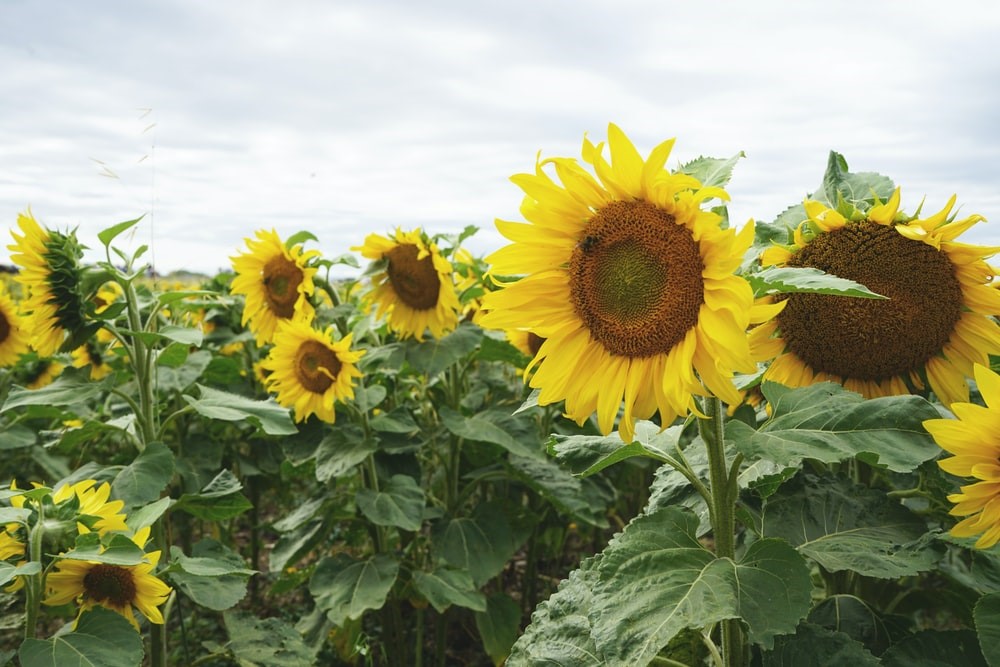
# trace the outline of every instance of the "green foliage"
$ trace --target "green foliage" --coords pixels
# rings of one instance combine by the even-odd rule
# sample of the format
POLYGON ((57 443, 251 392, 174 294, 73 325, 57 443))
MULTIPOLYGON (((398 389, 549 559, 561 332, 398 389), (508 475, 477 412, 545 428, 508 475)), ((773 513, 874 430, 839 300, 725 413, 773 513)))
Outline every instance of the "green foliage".
POLYGON ((291 626, 277 618, 258 619, 245 612, 237 611, 228 611, 223 615, 230 640, 228 648, 241 667, 299 667, 313 663, 311 652, 299 633, 291 626))
POLYGON ((64 667, 68 665, 83 667, 136 667, 142 663, 144 652, 141 637, 123 616, 98 606, 81 615, 74 630, 45 640, 26 639, 17 653, 23 667, 64 667))
POLYGON ((365 611, 382 607, 394 583, 399 569, 399 562, 387 554, 378 554, 363 560, 356 560, 345 554, 320 559, 309 583, 309 589, 320 609, 324 610, 330 621, 336 625, 343 625, 345 621, 360 618, 365 611))
POLYGON ((857 282, 832 275, 812 267, 775 267, 771 266, 757 272, 747 274, 746 278, 753 289, 755 296, 759 296, 786 293, 812 293, 861 298, 883 299, 887 298, 872 291, 857 282))

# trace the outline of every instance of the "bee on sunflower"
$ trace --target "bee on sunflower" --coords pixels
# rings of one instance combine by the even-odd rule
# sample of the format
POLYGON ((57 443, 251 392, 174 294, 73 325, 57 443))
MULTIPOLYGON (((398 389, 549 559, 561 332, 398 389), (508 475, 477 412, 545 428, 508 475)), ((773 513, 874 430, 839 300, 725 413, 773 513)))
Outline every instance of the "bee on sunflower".
POLYGON ((439 339, 456 327, 461 306, 456 291, 452 266, 435 244, 419 229, 405 232, 398 228, 389 238, 375 233, 367 235, 363 245, 350 248, 375 263, 370 270, 372 274, 372 288, 364 295, 364 303, 369 312, 377 307, 377 317, 385 317, 388 328, 403 338, 412 337, 419 341, 428 329, 434 338, 439 339))
MULTIPOLYGON (((483 297, 483 327, 525 330, 544 340, 534 357, 529 385, 540 390, 539 405, 564 400, 567 415, 581 424, 596 410, 600 432, 609 434, 624 401, 619 431, 626 443, 634 437, 634 422, 659 412, 663 425, 697 408, 694 396, 712 394, 731 404, 742 398, 730 380, 734 371, 755 372, 745 332, 750 323, 754 297, 747 282, 734 274, 755 233, 751 223, 738 232, 722 228, 720 215, 701 208, 706 199, 729 199, 722 188, 704 186, 693 176, 664 169, 675 140, 659 143, 644 160, 623 131, 611 123, 608 129, 609 161, 604 158, 605 145, 583 140, 582 157, 596 177, 571 158, 560 157, 537 161, 534 174, 517 174, 510 179, 526 193, 520 210, 527 223, 496 220, 497 229, 513 242, 487 257, 493 276, 520 276, 517 280, 483 297), (557 182, 544 168, 552 166, 557 182)), ((773 313, 773 307, 754 310, 754 316, 773 313)))
POLYGON ((751 343, 757 360, 774 359, 762 377, 793 388, 830 380, 869 398, 911 393, 929 387, 945 405, 969 399, 968 383, 975 364, 989 365, 989 354, 1000 354, 1000 329, 991 316, 1000 312, 1000 293, 990 285, 997 272, 984 261, 1000 249, 958 242, 958 236, 984 218, 974 214, 960 219, 950 215, 957 199, 954 195, 938 213, 923 219, 900 211, 900 191, 897 187, 886 202, 876 201, 866 213, 856 208, 848 216, 816 200, 803 203, 807 218, 795 230, 793 244, 771 246, 762 255, 763 266, 811 267, 858 282, 888 299, 880 300, 800 293, 778 297, 786 305, 776 318, 750 332, 751 343))

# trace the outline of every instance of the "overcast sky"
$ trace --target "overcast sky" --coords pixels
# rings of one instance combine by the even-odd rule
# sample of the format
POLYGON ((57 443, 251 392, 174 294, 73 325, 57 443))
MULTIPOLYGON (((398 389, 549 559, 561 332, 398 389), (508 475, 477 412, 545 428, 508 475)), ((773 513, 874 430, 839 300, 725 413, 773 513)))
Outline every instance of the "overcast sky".
POLYGON ((431 233, 480 226, 471 247, 482 254, 504 243, 493 227, 494 217, 517 219, 521 195, 507 177, 533 168, 536 153, 578 157, 583 133, 603 140, 609 120, 621 125, 644 154, 663 138, 678 137, 671 165, 705 154, 723 157, 746 151, 730 186, 733 221, 770 220, 819 184, 830 148, 844 153, 854 171, 881 171, 903 186, 903 207, 912 211, 926 194, 926 211, 937 211, 954 191, 965 213, 979 212, 991 220, 966 236, 974 242, 1000 244, 1000 14, 993 2, 708 2, 532 0, 426 2, 130 0, 0 0, 0 212, 10 228, 27 205, 50 228, 78 227, 82 242, 95 247, 100 228, 146 213, 132 243, 149 243, 160 272, 182 268, 211 273, 225 266, 255 229, 275 227, 283 237, 305 228, 318 236, 323 254, 333 257, 362 242, 366 233, 422 225, 431 233))

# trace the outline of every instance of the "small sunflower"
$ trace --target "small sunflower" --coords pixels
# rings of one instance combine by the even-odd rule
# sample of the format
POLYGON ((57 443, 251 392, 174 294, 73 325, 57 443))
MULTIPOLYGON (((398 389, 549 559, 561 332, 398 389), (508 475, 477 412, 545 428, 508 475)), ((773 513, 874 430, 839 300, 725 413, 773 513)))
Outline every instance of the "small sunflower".
POLYGON ((28 293, 23 306, 28 315, 31 346, 42 356, 50 356, 58 351, 68 334, 75 336, 85 329, 84 300, 81 290, 82 269, 80 265, 83 250, 74 233, 65 234, 43 228, 29 212, 18 215, 18 223, 23 235, 11 232, 15 243, 6 247, 12 252, 11 260, 22 269, 16 278, 28 293))
POLYGON ((79 368, 90 366, 90 379, 97 381, 102 379, 109 375, 113 370, 107 362, 107 354, 102 352, 100 345, 91 341, 89 341, 72 351, 73 366, 79 368))
POLYGON ((333 326, 318 332, 308 324, 299 322, 280 322, 275 336, 274 346, 269 355, 261 364, 262 370, 268 374, 265 380, 268 390, 277 394, 276 399, 279 404, 294 410, 296 421, 303 421, 313 414, 325 422, 335 423, 335 401, 354 398, 353 380, 362 375, 354 364, 366 353, 362 350, 351 351, 351 334, 338 341, 333 341, 333 326))
POLYGON ((772 320, 751 332, 751 343, 758 360, 774 359, 763 378, 793 387, 831 380, 868 398, 904 394, 929 386, 944 404, 969 399, 966 377, 971 377, 975 363, 989 365, 989 354, 1000 354, 1000 329, 990 316, 1000 312, 1000 293, 989 284, 997 273, 983 259, 996 253, 1000 248, 968 245, 954 240, 983 217, 978 215, 948 220, 955 201, 954 195, 941 211, 923 220, 899 212, 900 194, 898 187, 886 203, 877 202, 868 212, 849 219, 818 201, 805 201, 806 220, 796 230, 793 245, 768 247, 761 258, 764 265, 811 267, 861 283, 888 300, 863 299, 813 294, 791 294, 784 298, 786 307, 772 320))
POLYGON ((527 194, 520 210, 529 223, 496 221, 500 233, 514 242, 487 257, 493 275, 524 276, 503 289, 484 295, 482 326, 501 329, 524 329, 545 340, 534 359, 537 368, 528 383, 539 390, 540 405, 565 399, 566 414, 580 424, 596 411, 601 432, 610 433, 624 398, 624 413, 618 428, 624 441, 632 440, 635 420, 648 418, 658 411, 664 425, 696 408, 693 396, 710 392, 732 404, 741 398, 731 381, 732 371, 754 372, 745 332, 751 320, 752 292, 746 281, 733 274, 754 237, 753 224, 739 232, 721 228, 719 215, 701 209, 702 202, 713 197, 729 199, 721 188, 705 187, 694 177, 664 169, 674 141, 661 142, 644 161, 628 137, 613 123, 609 127, 610 163, 603 158, 604 146, 584 139, 582 157, 596 171, 596 179, 572 158, 553 158, 538 162, 534 174, 517 174, 511 180, 527 194), (551 165, 561 186, 542 168, 551 165))
POLYGON ((16 364, 22 354, 27 353, 29 346, 28 323, 21 315, 3 283, 0 283, 0 367, 8 367, 16 364))
POLYGON ((388 328, 404 338, 414 336, 419 342, 428 328, 434 338, 441 338, 457 326, 460 307, 454 284, 453 271, 450 262, 442 256, 435 244, 426 239, 419 229, 407 232, 397 228, 394 234, 388 238, 374 233, 367 236, 363 245, 350 248, 370 260, 384 264, 384 271, 377 272, 372 279, 372 288, 365 296, 365 302, 369 311, 377 305, 377 317, 385 317, 388 328))
POLYGON ((35 390, 42 388, 50 384, 61 375, 65 368, 64 364, 54 359, 40 359, 29 365, 24 384, 28 389, 35 390))
POLYGON ((310 323, 314 317, 315 311, 308 298, 315 292, 313 277, 317 269, 308 265, 310 259, 320 254, 317 250, 304 251, 299 243, 288 249, 275 231, 259 230, 256 234, 257 240, 246 238, 249 252, 230 258, 236 275, 231 284, 231 293, 244 295, 246 300, 242 318, 242 325, 249 324, 259 347, 272 342, 279 321, 292 320, 310 323))
MULTIPOLYGON (((134 627, 139 628, 132 610, 137 608, 151 623, 164 624, 164 619, 158 607, 165 603, 172 589, 152 573, 158 563, 160 551, 146 553, 145 562, 135 565, 125 566, 69 559, 58 559, 54 570, 45 579, 48 595, 44 601, 47 605, 61 605, 76 601, 81 605, 81 613, 96 606, 102 606, 123 615, 134 627)), ((131 539, 141 548, 145 548, 150 529, 147 527, 137 532, 131 539)))
POLYGON ((948 500, 956 504, 949 513, 964 518, 951 529, 951 534, 957 537, 971 537, 980 535, 974 547, 986 550, 1000 541, 1000 377, 987 367, 975 364, 974 374, 979 390, 985 401, 987 407, 965 402, 954 402, 950 407, 958 419, 933 419, 924 421, 923 426, 943 449, 955 456, 938 460, 939 467, 951 474, 981 480, 961 487, 960 493, 949 495, 948 500))
POLYGON ((545 340, 536 334, 526 330, 522 330, 512 329, 505 332, 507 340, 516 348, 526 356, 533 359, 536 356, 545 340))
POLYGON ((105 482, 95 488, 96 480, 84 480, 73 484, 64 484, 53 491, 52 498, 54 503, 59 504, 67 501, 75 495, 79 503, 78 514, 89 517, 90 528, 81 523, 77 523, 82 533, 93 530, 102 535, 110 531, 127 531, 126 516, 122 511, 125 503, 121 500, 109 501, 111 487, 109 483, 105 482))

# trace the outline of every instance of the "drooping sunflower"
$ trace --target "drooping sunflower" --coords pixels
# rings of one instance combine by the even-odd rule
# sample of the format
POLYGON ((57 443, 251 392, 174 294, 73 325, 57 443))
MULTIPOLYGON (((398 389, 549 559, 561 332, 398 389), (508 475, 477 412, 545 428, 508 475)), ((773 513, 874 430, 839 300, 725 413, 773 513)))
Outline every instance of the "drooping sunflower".
POLYGON ((425 238, 420 229, 404 232, 398 227, 391 237, 369 234, 365 239, 364 245, 350 248, 366 258, 384 264, 384 269, 372 276, 372 287, 364 299, 368 311, 377 306, 377 317, 385 317, 388 328, 404 338, 412 336, 421 341, 428 328, 434 338, 440 338, 457 326, 460 307, 454 283, 452 265, 440 252, 435 244, 425 238))
POLYGON ((353 380, 362 375, 355 365, 364 354, 365 350, 351 350, 351 334, 338 341, 333 340, 334 330, 332 326, 323 331, 316 330, 304 322, 279 322, 271 353, 261 364, 262 371, 269 373, 264 380, 269 391, 274 392, 279 405, 293 409, 296 421, 303 421, 313 414, 323 421, 330 423, 335 421, 335 401, 354 398, 353 380))
POLYGON ((939 467, 956 476, 975 478, 980 481, 961 487, 960 493, 949 495, 947 499, 955 504, 949 514, 965 517, 950 530, 951 534, 961 538, 979 535, 975 548, 986 549, 1000 542, 1000 377, 987 367, 975 364, 974 375, 978 387, 987 407, 965 402, 954 402, 950 407, 958 419, 933 419, 924 421, 923 425, 939 445, 954 456, 938 460, 939 467))
POLYGON ((316 313, 308 298, 315 292, 313 277, 317 269, 308 262, 320 252, 316 250, 304 251, 299 243, 288 249, 274 229, 256 231, 256 239, 245 238, 249 251, 231 258, 233 268, 236 273, 230 288, 232 293, 245 295, 242 325, 249 325, 255 336, 258 347, 272 342, 279 321, 290 320, 310 323, 316 313))
POLYGON ((0 367, 8 367, 16 364, 22 354, 27 353, 29 346, 29 341, 27 327, 28 323, 19 313, 16 305, 8 293, 4 284, 0 282, 0 367))
POLYGON ((703 201, 715 197, 729 199, 724 189, 703 186, 696 178, 664 169, 674 142, 670 139, 656 146, 645 160, 618 126, 611 124, 607 133, 611 162, 603 158, 604 146, 584 139, 582 157, 596 172, 596 179, 572 158, 553 158, 537 162, 534 174, 517 174, 511 180, 527 194, 520 210, 528 223, 496 221, 500 233, 514 242, 487 257, 493 276, 523 276, 503 289, 484 295, 482 326, 501 329, 525 329, 545 339, 533 361, 537 367, 528 384, 540 390, 540 405, 565 399, 566 413, 580 424, 596 410, 600 431, 610 433, 624 398, 624 412, 618 428, 624 441, 632 441, 635 420, 648 418, 658 411, 664 425, 696 408, 693 396, 711 393, 731 403, 741 399, 731 380, 733 371, 754 372, 745 332, 751 318, 752 292, 746 281, 733 274, 754 237, 753 224, 739 232, 721 228, 719 215, 700 208, 703 201), (543 169, 551 164, 561 185, 543 169))
MULTIPOLYGON (((172 589, 152 573, 160 558, 160 551, 153 551, 146 554, 145 561, 136 565, 123 566, 64 558, 57 561, 55 569, 45 578, 48 594, 44 601, 47 605, 61 605, 76 601, 80 606, 81 613, 99 605, 119 613, 138 629, 132 607, 138 609, 151 623, 164 624, 164 619, 158 607, 167 601, 172 589)), ((144 550, 150 531, 148 527, 136 532, 131 539, 144 550)))
POLYGON ((24 235, 11 231, 15 243, 6 247, 12 252, 11 260, 22 269, 16 278, 28 293, 22 305, 28 316, 30 345, 42 356, 49 356, 57 352, 68 334, 76 335, 85 329, 84 301, 81 285, 83 249, 73 232, 67 234, 42 228, 29 211, 18 215, 18 225, 24 235))
POLYGON ((955 195, 940 212, 921 220, 899 211, 900 193, 898 187, 886 203, 877 202, 868 212, 849 219, 818 201, 805 201, 806 220, 796 229, 793 245, 770 247, 762 256, 763 265, 813 267, 860 283, 889 299, 875 300, 812 294, 788 294, 785 307, 776 318, 751 332, 751 343, 758 360, 774 359, 763 378, 793 387, 831 380, 868 398, 905 394, 929 386, 944 404, 969 400, 966 378, 972 376, 974 363, 989 365, 988 354, 1000 354, 1000 328, 990 317, 1000 312, 1000 293, 989 284, 997 272, 983 260, 997 252, 1000 248, 969 245, 955 240, 983 217, 976 215, 949 220, 955 195))

